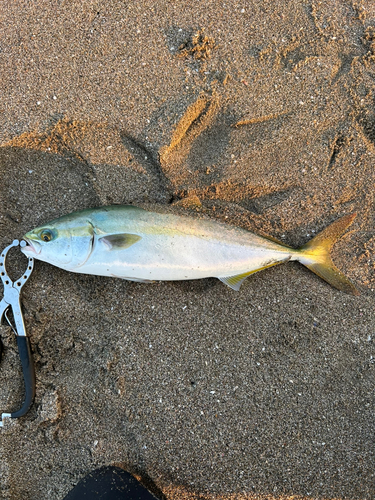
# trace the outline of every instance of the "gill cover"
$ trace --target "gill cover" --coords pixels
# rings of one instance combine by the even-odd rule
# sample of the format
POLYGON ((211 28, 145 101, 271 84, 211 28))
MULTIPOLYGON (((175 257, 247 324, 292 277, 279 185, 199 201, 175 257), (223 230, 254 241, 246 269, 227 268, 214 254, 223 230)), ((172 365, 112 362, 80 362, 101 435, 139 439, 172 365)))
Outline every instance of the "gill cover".
POLYGON ((74 270, 84 264, 90 255, 92 250, 94 235, 94 231, 91 223, 86 220, 70 220, 67 218, 63 217, 37 228, 25 234, 24 238, 28 245, 22 249, 24 254, 49 263, 67 270, 74 270))

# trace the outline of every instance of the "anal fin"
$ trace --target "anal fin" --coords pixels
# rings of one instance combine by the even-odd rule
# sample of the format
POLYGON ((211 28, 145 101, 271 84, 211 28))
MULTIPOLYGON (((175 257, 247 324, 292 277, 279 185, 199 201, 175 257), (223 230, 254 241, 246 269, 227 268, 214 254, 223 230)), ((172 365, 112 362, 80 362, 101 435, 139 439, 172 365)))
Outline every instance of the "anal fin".
POLYGON ((228 286, 229 287, 236 291, 239 291, 240 287, 245 279, 251 274, 256 271, 251 271, 253 272, 244 273, 237 275, 225 277, 219 277, 218 279, 228 286))
POLYGON ((247 272, 236 275, 224 277, 219 277, 218 279, 234 290, 238 292, 242 284, 247 277, 257 272, 279 264, 284 263, 289 261, 291 257, 289 256, 281 260, 275 261, 274 260, 257 269, 247 272))

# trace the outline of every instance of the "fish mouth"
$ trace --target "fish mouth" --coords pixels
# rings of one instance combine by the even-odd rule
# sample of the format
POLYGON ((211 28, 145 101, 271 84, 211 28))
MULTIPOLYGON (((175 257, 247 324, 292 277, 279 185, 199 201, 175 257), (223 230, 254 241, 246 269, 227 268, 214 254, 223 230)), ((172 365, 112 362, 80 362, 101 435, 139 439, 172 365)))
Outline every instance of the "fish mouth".
POLYGON ((30 240, 29 238, 23 237, 23 239, 26 243, 26 246, 21 247, 21 251, 25 254, 32 255, 36 255, 40 254, 41 250, 41 246, 38 242, 30 240))

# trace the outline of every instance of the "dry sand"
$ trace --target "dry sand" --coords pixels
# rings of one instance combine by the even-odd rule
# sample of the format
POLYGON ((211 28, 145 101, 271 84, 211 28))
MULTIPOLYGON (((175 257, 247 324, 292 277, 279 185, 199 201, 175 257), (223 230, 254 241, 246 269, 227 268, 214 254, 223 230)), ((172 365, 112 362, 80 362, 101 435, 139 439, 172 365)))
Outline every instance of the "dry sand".
MULTIPOLYGON (((2 1, 0 16, 0 173, 0 248, 30 229, 54 217, 86 207, 115 203, 158 204, 267 233, 297 247, 342 214, 358 212, 354 225, 334 250, 335 261, 362 290, 359 298, 340 293, 298 264, 288 264, 254 275, 237 294, 215 279, 192 282, 137 284, 114 279, 75 275, 39 262, 24 292, 25 317, 36 364, 37 390, 35 404, 25 418, 7 422, 0 434, 0 498, 15 500, 61 499, 86 473, 103 464, 116 464, 134 473, 167 499, 244 499, 275 498, 366 499, 375 498, 374 415, 375 331, 374 192, 375 128, 375 4, 367 0, 289 1, 76 1, 2 1)), ((18 409, 24 395, 14 334, 4 325, 0 331, 4 349, 0 367, 0 412, 18 409)))

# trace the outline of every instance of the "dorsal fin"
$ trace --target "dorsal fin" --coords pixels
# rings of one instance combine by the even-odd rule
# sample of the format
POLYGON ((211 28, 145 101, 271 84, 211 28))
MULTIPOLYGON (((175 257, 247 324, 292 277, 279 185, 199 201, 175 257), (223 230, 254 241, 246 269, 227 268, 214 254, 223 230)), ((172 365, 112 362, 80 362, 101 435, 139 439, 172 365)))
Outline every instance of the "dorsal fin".
POLYGON ((269 240, 282 246, 290 249, 294 249, 280 240, 272 236, 266 235, 264 237, 269 240))

